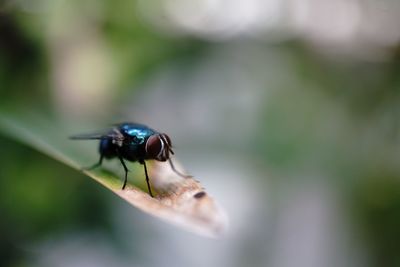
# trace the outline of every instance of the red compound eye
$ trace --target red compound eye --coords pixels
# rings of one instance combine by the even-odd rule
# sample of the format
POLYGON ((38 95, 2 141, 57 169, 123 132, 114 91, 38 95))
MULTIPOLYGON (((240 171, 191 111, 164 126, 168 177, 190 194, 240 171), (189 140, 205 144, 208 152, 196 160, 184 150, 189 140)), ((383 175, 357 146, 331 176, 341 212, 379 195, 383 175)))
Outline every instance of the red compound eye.
POLYGON ((159 157, 163 154, 162 152, 164 149, 164 144, 159 135, 153 135, 149 137, 146 143, 145 149, 146 151, 147 157, 151 159, 159 159, 159 157))

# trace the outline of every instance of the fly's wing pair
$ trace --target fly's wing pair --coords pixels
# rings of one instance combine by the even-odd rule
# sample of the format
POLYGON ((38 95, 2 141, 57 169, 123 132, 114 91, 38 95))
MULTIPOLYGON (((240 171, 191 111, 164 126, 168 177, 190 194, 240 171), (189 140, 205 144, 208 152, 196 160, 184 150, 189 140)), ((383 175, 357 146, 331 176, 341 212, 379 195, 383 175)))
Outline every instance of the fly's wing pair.
POLYGON ((113 128, 107 129, 106 130, 92 133, 75 135, 70 137, 70 139, 79 140, 99 140, 105 138, 110 138, 117 142, 121 142, 124 141, 124 137, 122 133, 120 132, 119 128, 124 125, 129 126, 133 128, 141 128, 148 129, 149 127, 143 124, 136 123, 132 122, 122 122, 124 123, 120 123, 112 124, 113 128))
POLYGON ((112 128, 112 129, 101 132, 93 133, 82 134, 71 136, 70 139, 77 140, 100 140, 106 138, 111 138, 113 141, 118 142, 122 142, 124 141, 124 137, 121 133, 117 128, 112 128))

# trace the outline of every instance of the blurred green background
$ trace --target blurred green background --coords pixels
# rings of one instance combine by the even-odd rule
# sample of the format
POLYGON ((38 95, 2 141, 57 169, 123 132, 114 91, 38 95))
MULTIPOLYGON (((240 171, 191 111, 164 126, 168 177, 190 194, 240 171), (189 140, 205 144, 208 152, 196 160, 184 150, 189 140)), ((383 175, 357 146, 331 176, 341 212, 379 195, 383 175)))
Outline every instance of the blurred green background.
MULTIPOLYGON (((270 266, 274 267, 369 266, 400 266, 399 242, 400 238, 400 138, 400 1, 315 0, 238 0, 232 1, 168 0, 146 1, 2 0, 0 5, 0 111, 2 115, 38 113, 45 114, 63 125, 81 125, 86 122, 106 126, 114 122, 129 120, 141 122, 168 133, 173 139, 178 157, 189 172, 195 176, 227 211, 230 218, 230 229, 221 240, 210 240, 184 232, 138 211, 84 175, 0 134, 0 266, 270 266)), ((96 143, 92 154, 96 157, 96 143)))

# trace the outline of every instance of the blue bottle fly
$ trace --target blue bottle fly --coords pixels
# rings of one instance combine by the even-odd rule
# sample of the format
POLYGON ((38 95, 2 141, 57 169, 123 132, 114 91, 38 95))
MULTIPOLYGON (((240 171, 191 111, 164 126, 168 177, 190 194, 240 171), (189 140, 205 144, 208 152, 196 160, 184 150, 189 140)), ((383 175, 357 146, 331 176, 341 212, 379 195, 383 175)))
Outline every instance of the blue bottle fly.
POLYGON ((149 194, 153 197, 153 195, 150 184, 146 164, 146 160, 155 160, 163 162, 168 161, 173 171, 184 178, 190 177, 190 176, 182 174, 176 170, 169 154, 174 154, 171 141, 168 135, 164 133, 161 133, 146 126, 146 125, 134 123, 122 123, 117 125, 106 133, 98 134, 87 134, 72 136, 71 139, 80 140, 84 140, 95 139, 100 140, 99 148, 100 158, 96 164, 86 169, 92 169, 101 166, 104 158, 109 159, 118 158, 124 168, 125 176, 122 189, 125 189, 127 182, 128 169, 126 165, 125 160, 133 162, 138 162, 143 165, 149 194))

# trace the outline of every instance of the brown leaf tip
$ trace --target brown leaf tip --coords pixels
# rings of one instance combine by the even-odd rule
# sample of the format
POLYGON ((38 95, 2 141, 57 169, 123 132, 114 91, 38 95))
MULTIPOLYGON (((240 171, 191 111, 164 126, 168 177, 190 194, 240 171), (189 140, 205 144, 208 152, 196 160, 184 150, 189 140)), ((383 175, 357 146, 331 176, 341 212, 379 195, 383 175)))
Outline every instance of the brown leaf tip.
POLYGON ((196 193, 193 197, 197 199, 203 198, 206 194, 207 193, 203 191, 199 191, 201 192, 196 193))

